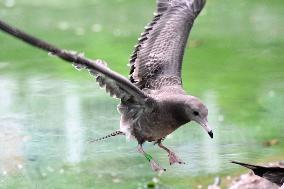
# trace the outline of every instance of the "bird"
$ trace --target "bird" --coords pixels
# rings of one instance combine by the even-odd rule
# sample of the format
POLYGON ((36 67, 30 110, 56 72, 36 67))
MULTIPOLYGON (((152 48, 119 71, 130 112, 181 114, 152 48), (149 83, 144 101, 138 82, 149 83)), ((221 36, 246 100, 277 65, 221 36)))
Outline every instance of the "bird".
POLYGON ((92 140, 93 142, 114 136, 121 135, 125 135, 127 138, 136 140, 138 144, 137 149, 148 161, 153 171, 162 172, 166 170, 155 161, 154 158, 143 149, 144 142, 152 142, 168 153, 169 161, 170 165, 175 164, 182 164, 186 163, 171 150, 162 144, 167 136, 182 126, 193 121, 197 123, 213 138, 213 132, 208 123, 208 109, 204 103, 197 97, 187 94, 183 88, 182 84, 181 71, 184 54, 190 32, 197 17, 205 5, 206 0, 156 0, 156 11, 152 20, 145 28, 145 30, 140 36, 129 61, 130 69, 130 75, 129 79, 110 69, 105 61, 101 60, 93 60, 85 58, 82 54, 58 48, 38 38, 36 38, 0 20, 0 29, 9 34, 31 45, 46 51, 53 55, 73 64, 78 70, 87 69, 96 79, 101 88, 105 88, 107 93, 111 96, 120 99, 120 103, 117 109, 121 115, 120 120, 120 126, 118 130, 104 137, 98 139, 92 140))
POLYGON ((157 162, 153 160, 152 156, 145 152, 142 146, 143 142, 153 142, 168 153, 170 164, 178 163, 183 164, 184 162, 172 151, 163 145, 162 141, 171 133, 181 126, 191 121, 194 121, 201 125, 208 133, 211 138, 213 138, 213 131, 208 125, 208 108, 195 96, 187 95, 182 87, 181 74, 181 70, 184 53, 190 31, 196 18, 205 5, 205 0, 157 0, 157 9, 153 20, 145 27, 145 31, 142 33, 131 57, 129 61, 130 65, 130 79, 131 83, 140 89, 143 94, 144 101, 136 94, 128 99, 122 99, 118 109, 121 114, 120 130, 111 134, 111 136, 123 134, 138 141, 138 151, 146 157, 154 171, 160 171, 165 170, 157 162))
POLYGON ((231 163, 237 164, 252 170, 254 174, 258 176, 266 179, 273 183, 274 183, 283 189, 284 189, 284 168, 282 167, 276 167, 278 166, 271 167, 267 167, 255 165, 250 164, 246 163, 236 162, 238 161, 232 161, 231 163))

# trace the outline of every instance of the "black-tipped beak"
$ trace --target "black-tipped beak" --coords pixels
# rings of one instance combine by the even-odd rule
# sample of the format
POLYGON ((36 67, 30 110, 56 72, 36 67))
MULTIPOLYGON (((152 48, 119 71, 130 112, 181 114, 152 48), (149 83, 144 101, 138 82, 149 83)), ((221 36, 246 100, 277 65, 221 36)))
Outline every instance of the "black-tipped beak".
POLYGON ((213 137, 213 131, 212 130, 208 132, 209 135, 212 139, 213 137))
POLYGON ((196 122, 200 124, 201 128, 202 126, 203 128, 208 134, 212 139, 213 137, 213 132, 211 128, 209 126, 207 121, 197 120, 196 122))

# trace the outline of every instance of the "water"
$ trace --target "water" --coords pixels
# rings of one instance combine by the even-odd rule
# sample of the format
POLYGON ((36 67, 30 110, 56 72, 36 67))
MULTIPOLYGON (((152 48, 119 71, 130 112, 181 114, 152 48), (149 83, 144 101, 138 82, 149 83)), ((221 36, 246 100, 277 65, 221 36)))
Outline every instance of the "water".
MULTIPOLYGON (((161 188, 195 188, 199 184, 205 184, 211 182, 215 176, 237 172, 236 166, 229 164, 230 159, 249 162, 263 162, 280 159, 284 159, 284 130, 283 124, 284 102, 284 57, 282 51, 284 47, 284 38, 282 34, 284 29, 282 1, 274 1, 268 6, 265 1, 236 1, 229 5, 224 1, 209 2, 207 8, 196 24, 184 62, 183 71, 184 88, 191 94, 200 97, 209 108, 209 121, 214 130, 213 141, 197 124, 191 123, 179 129, 165 140, 165 144, 178 154, 188 164, 169 166, 167 154, 152 144, 146 144, 145 149, 163 166, 167 168, 167 172, 160 176, 152 172, 146 160, 136 150, 136 141, 127 141, 121 136, 97 143, 87 143, 91 139, 100 137, 115 131, 119 126, 119 115, 115 108, 119 101, 111 98, 101 90, 87 71, 79 72, 70 65, 27 46, 5 35, 0 35, 0 188, 140 188, 153 179, 161 184, 161 188), (273 139, 280 142, 276 145, 268 147, 263 143, 273 139), (240 12, 230 11, 232 7, 240 12), (262 18, 268 20, 263 25, 262 18)), ((12 23, 16 23, 23 28, 30 28, 29 31, 62 47, 86 53, 86 57, 105 59, 109 67, 127 76, 128 70, 126 66, 127 60, 140 31, 152 15, 149 7, 154 7, 154 3, 146 0, 142 2, 118 1, 70 2, 64 11, 56 11, 63 1, 47 1, 39 13, 33 6, 39 6, 31 0, 26 2, 16 2, 3 17, 12 23), (116 7, 110 15, 104 12, 112 6, 116 7), (16 20, 21 12, 25 12, 21 22, 16 20), (61 22, 69 24, 63 29, 57 25, 61 22), (80 35, 73 34, 77 27, 80 31, 80 35), (94 25, 99 30, 104 31, 94 33, 94 25), (133 9, 138 6, 143 12, 133 9)))
MULTIPOLYGON (((119 120, 119 115, 116 111, 117 100, 112 100, 91 81, 77 82, 70 80, 55 80, 51 77, 45 76, 22 79, 17 79, 6 76, 0 78, 1 116, 1 147, 1 170, 2 176, 9 180, 11 176, 17 175, 19 182, 30 182, 35 179, 41 186, 42 178, 50 179, 57 175, 63 179, 69 174, 100 179, 119 179, 125 184, 128 179, 136 179, 153 176, 148 164, 144 158, 136 152, 136 141, 127 141, 122 137, 118 137, 98 143, 88 143, 89 139, 103 136, 118 128, 119 120)), ((264 104, 268 103, 274 107, 267 111, 261 119, 247 121, 245 120, 232 121, 229 115, 222 111, 224 107, 218 103, 216 93, 209 91, 201 95, 210 110, 209 120, 215 132, 215 137, 212 141, 203 130, 195 124, 186 125, 168 137, 165 143, 181 156, 187 165, 169 167, 166 153, 154 146, 146 144, 146 150, 168 170, 164 177, 172 177, 201 176, 205 174, 219 174, 219 172, 228 172, 234 168, 228 162, 232 160, 239 160, 253 162, 283 153, 283 146, 264 147, 263 142, 275 138, 283 142, 283 129, 279 125, 283 120, 277 111, 277 105, 283 104, 283 99, 273 92, 261 94, 264 104)))

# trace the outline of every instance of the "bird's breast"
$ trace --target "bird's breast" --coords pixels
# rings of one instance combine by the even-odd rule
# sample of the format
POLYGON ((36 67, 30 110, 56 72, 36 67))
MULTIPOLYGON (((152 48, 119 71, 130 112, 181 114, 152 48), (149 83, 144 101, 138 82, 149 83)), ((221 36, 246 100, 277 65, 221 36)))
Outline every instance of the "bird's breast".
POLYGON ((169 115, 162 115, 158 113, 160 112, 156 112, 154 113, 153 113, 142 115, 138 122, 139 122, 137 125, 140 130, 140 134, 148 141, 155 141, 157 140, 165 137, 171 133, 175 130, 180 126, 178 122, 177 123, 173 116, 169 115))

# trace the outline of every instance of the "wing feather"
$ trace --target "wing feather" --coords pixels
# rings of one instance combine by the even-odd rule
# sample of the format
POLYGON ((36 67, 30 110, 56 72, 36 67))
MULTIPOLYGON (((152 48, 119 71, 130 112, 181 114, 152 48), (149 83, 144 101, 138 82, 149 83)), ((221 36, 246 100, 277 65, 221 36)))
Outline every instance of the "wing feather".
POLYGON ((165 85, 181 85, 181 69, 184 52, 189 33, 191 29, 195 19, 205 4, 205 0, 158 0, 157 5, 157 13, 154 17, 151 23, 146 26, 146 30, 141 36, 133 54, 130 59, 130 63, 131 67, 130 72, 130 81, 134 83, 141 89, 146 88, 157 89, 165 85), (150 85, 155 81, 156 85, 150 85), (167 82, 162 82, 163 80, 167 82), (170 82, 172 78, 172 82, 170 82))
MULTIPOLYGON (((101 60, 98 60, 94 61, 89 61, 92 63, 85 64, 79 63, 78 64, 76 60, 73 64, 75 68, 80 69, 87 69, 90 73, 90 74, 94 76, 100 87, 105 88, 106 92, 110 94, 110 96, 121 99, 123 103, 124 102, 131 100, 133 102, 139 103, 140 104, 144 104, 146 100, 151 98, 147 95, 147 94, 138 88, 125 78, 119 74, 113 71, 108 68, 106 62, 105 62, 101 60)), ((78 61, 81 62, 83 61, 78 61)))
POLYGON ((131 100, 131 102, 135 102, 139 104, 145 104, 145 101, 148 101, 152 99, 144 92, 128 80, 121 75, 109 69, 103 61, 99 60, 95 61, 85 58, 82 54, 67 50, 61 49, 42 40, 38 38, 32 36, 0 20, 0 29, 9 34, 33 46, 48 52, 50 54, 58 57, 72 64, 78 69, 87 68, 92 75, 95 75, 97 81, 101 87, 105 87, 107 92, 112 96, 115 96, 121 99, 123 102, 131 100))

